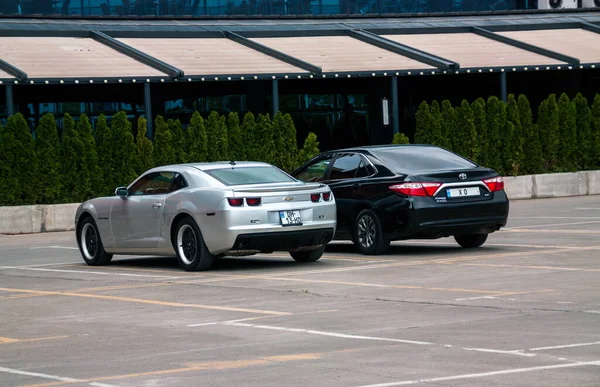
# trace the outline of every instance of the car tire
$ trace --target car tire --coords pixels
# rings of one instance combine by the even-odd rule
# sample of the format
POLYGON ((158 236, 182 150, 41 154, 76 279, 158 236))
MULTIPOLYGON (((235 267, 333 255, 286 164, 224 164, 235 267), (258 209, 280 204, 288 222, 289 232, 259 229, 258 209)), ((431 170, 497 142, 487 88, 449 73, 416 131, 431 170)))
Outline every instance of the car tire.
POLYGON ((456 241, 461 247, 466 248, 475 248, 479 247, 484 244, 487 239, 488 234, 469 234, 471 235, 466 235, 454 236, 456 241))
POLYGON ((389 249, 390 241, 385 239, 383 235, 383 230, 380 222, 376 214, 371 209, 365 209, 359 213, 355 221, 353 233, 354 238, 354 242, 360 252, 366 255, 376 255, 385 253, 389 249))
POLYGON ((321 258, 325 249, 324 245, 312 250, 306 250, 302 251, 290 252, 290 254, 296 262, 315 262, 321 258))
POLYGON ((178 264, 186 271, 200 271, 209 270, 212 266, 215 260, 215 256, 209 251, 205 243, 200 230, 193 218, 189 217, 184 217, 177 225, 173 243, 177 256, 178 264))
POLYGON ((77 240, 80 251, 85 262, 91 266, 100 266, 109 264, 112 259, 113 255, 106 252, 104 249, 97 225, 92 217, 86 217, 79 223, 77 231, 77 240))

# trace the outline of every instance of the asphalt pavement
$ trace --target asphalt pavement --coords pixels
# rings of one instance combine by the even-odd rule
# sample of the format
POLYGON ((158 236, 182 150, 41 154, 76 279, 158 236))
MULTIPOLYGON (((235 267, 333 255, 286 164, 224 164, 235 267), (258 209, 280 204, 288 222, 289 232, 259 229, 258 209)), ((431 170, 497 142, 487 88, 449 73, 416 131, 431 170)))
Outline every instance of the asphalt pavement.
POLYGON ((483 248, 462 250, 452 239, 394 242, 389 254, 378 256, 357 255, 351 243, 331 243, 321 261, 301 265, 285 254, 220 259, 212 272, 184 273, 173 258, 116 256, 108 267, 89 267, 82 261, 72 232, 8 236, 0 236, 0 387, 67 386, 127 387, 194 386, 397 386, 418 384, 432 386, 600 386, 600 196, 570 198, 512 201, 508 228, 491 235, 483 248))

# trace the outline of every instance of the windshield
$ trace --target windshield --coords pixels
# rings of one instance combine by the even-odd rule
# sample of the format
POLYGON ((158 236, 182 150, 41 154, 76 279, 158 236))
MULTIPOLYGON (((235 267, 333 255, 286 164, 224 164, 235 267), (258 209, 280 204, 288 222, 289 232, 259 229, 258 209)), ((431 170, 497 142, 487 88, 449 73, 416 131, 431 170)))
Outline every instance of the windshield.
POLYGON ((288 183, 298 181, 285 173, 273 167, 265 166, 257 166, 255 167, 248 167, 228 168, 207 170, 206 173, 228 186, 237 185, 259 184, 280 183, 288 183))
POLYGON ((447 170, 475 168, 477 165, 453 153, 437 147, 411 147, 393 147, 374 150, 373 152, 389 169, 395 173, 404 173, 418 171, 424 171, 447 170))

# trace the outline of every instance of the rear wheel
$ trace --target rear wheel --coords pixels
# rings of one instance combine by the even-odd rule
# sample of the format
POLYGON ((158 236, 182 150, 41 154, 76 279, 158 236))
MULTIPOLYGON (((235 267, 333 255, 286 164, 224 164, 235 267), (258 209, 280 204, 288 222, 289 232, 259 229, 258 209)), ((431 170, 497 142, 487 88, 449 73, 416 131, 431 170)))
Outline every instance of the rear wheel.
POLYGON ((186 271, 201 271, 210 269, 216 257, 210 253, 204 241, 199 228, 194 220, 190 217, 186 217, 179 222, 176 229, 174 244, 179 265, 186 271))
POLYGON ((461 247, 466 248, 475 248, 479 247, 484 244, 487 239, 488 234, 472 234, 470 235, 462 235, 454 237, 456 241, 461 247))
POLYGON ((81 221, 78 231, 78 245, 83 258, 86 263, 91 266, 97 266, 109 264, 113 256, 113 255, 106 252, 103 247, 102 241, 100 237, 96 223, 90 216, 81 221))
POLYGON ((362 254, 371 255, 383 254, 387 251, 390 245, 390 241, 384 238, 381 224, 376 214, 372 210, 366 209, 361 211, 356 219, 353 232, 354 236, 354 242, 362 254))
POLYGON ((314 262, 320 259, 324 252, 325 248, 324 245, 312 250, 290 252, 290 254, 295 261, 300 262, 314 262))

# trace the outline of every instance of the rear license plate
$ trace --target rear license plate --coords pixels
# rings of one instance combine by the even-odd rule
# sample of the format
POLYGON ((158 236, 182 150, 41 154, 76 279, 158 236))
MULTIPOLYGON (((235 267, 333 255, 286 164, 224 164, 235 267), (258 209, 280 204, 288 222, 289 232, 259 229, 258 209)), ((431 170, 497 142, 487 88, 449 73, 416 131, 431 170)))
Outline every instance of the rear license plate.
POLYGON ((480 191, 479 187, 467 187, 465 188, 448 189, 447 192, 447 197, 449 198, 464 197, 474 196, 478 196, 480 195, 480 191))
POLYGON ((280 216, 281 224, 284 226, 302 225, 302 220, 300 211, 294 210, 292 211, 280 211, 280 216))

